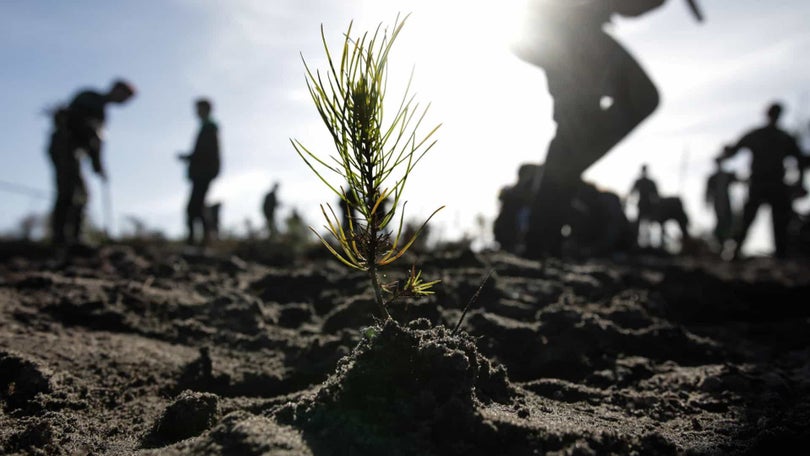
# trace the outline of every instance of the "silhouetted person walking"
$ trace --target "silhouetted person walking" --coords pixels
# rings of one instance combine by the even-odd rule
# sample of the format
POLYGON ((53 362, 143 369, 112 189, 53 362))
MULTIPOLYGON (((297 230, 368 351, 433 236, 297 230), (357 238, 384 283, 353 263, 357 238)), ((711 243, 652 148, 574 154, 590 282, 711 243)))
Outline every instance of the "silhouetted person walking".
POLYGON ((629 196, 636 195, 637 216, 635 224, 636 231, 641 238, 641 230, 643 225, 645 233, 645 238, 648 244, 650 240, 650 223, 656 219, 656 213, 659 196, 657 186, 653 180, 649 178, 647 164, 641 166, 640 176, 634 183, 629 193, 629 196))
POLYGON ((106 117, 105 109, 109 103, 120 104, 130 99, 135 93, 134 86, 123 80, 116 80, 105 94, 90 89, 79 92, 66 107, 58 108, 54 114, 54 126, 48 150, 51 160, 54 165, 57 195, 51 218, 52 240, 56 245, 79 243, 87 197, 87 189, 82 175, 80 162, 83 154, 90 158, 94 172, 106 181, 107 176, 102 163, 101 154, 103 142, 101 133, 106 117))
POLYGON ((734 255, 737 256, 745 240, 749 228, 756 216, 761 203, 767 204, 771 207, 775 255, 781 258, 786 256, 787 230, 792 211, 788 185, 784 182, 785 172, 784 159, 793 156, 799 164, 803 158, 795 138, 780 128, 778 122, 782 112, 782 106, 778 103, 774 103, 767 110, 767 124, 744 135, 736 144, 726 147, 722 156, 722 160, 732 157, 742 148, 751 151, 751 171, 749 181, 748 197, 744 206, 741 226, 734 239, 736 243, 734 255))
POLYGON ((211 234, 211 223, 205 215, 205 199, 211 183, 220 172, 220 151, 218 135, 218 127, 211 117, 212 105, 208 99, 202 98, 195 102, 196 113, 201 122, 200 129, 193 150, 190 154, 180 154, 179 158, 188 162, 188 177, 192 184, 192 188, 187 207, 188 244, 192 245, 196 243, 196 225, 198 221, 202 226, 202 244, 206 246, 211 234))
POLYGON ((716 222, 713 234, 721 249, 727 240, 731 239, 734 220, 734 214, 731 205, 730 188, 732 183, 740 181, 735 174, 724 170, 722 166, 722 158, 715 158, 716 167, 715 171, 710 175, 707 181, 705 193, 705 202, 714 209, 716 222))
MULTIPOLYGON (((553 118, 557 124, 557 131, 549 146, 536 199, 532 205, 530 231, 527 236, 527 256, 558 255, 561 244, 561 228, 565 224, 571 202, 582 173, 612 148, 654 111, 659 102, 658 91, 643 69, 627 50, 602 29, 615 14, 627 17, 639 16, 661 6, 666 0, 564 1, 536 0, 531 43, 518 49, 519 56, 545 70, 549 92, 554 100, 553 118)), ((701 16, 691 0, 690 4, 699 20, 701 16)))
POLYGON ((277 192, 279 187, 279 183, 274 183, 270 191, 266 195, 264 199, 262 208, 266 223, 268 234, 271 237, 277 234, 277 228, 275 220, 275 213, 278 206, 278 201, 277 192))

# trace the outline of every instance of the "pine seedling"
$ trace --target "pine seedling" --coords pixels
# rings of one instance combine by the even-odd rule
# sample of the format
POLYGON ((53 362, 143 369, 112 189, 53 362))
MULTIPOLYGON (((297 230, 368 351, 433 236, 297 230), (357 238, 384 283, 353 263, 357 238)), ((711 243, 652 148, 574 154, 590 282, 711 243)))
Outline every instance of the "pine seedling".
POLYGON ((341 56, 337 66, 321 25, 321 36, 328 63, 325 74, 312 70, 302 56, 310 95, 333 140, 337 152, 324 159, 296 139, 291 139, 293 147, 308 166, 341 200, 349 214, 345 224, 328 203, 320 207, 326 221, 325 228, 336 243, 335 247, 316 231, 310 227, 334 257, 347 266, 368 273, 380 315, 385 320, 391 319, 387 306, 398 297, 432 295, 431 287, 439 281, 424 281, 419 270, 412 266, 407 280, 386 284, 380 282, 380 269, 401 258, 423 231, 429 221, 443 206, 435 210, 415 233, 406 238, 403 234, 405 202, 400 201, 408 177, 415 166, 436 142, 433 138, 440 125, 435 126, 422 136, 418 132, 430 106, 421 107, 410 93, 412 73, 396 110, 392 115, 384 114, 389 53, 407 18, 400 20, 399 14, 390 32, 380 24, 372 35, 368 32, 353 38, 351 22, 344 36, 341 56), (335 185, 330 179, 340 179, 341 184, 335 185))

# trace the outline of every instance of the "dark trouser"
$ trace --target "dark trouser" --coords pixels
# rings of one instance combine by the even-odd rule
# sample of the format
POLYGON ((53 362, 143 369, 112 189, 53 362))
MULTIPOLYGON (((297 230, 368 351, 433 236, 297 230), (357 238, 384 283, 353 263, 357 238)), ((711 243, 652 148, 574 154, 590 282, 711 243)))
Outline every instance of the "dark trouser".
POLYGON ((570 55, 549 63, 545 69, 549 91, 554 100, 554 119, 557 124, 557 132, 548 149, 542 178, 532 208, 526 243, 528 257, 541 257, 545 255, 559 255, 562 238, 561 232, 582 173, 611 149, 643 120, 653 112, 659 101, 657 90, 642 68, 622 46, 599 29, 570 37, 571 45, 570 55), (602 107, 602 100, 608 96, 613 103, 608 107, 602 107))
POLYGON ((792 210, 787 186, 781 183, 771 184, 752 181, 749 187, 748 198, 744 207, 741 227, 736 238, 738 251, 744 242, 751 224, 755 218, 761 204, 768 204, 771 208, 773 233, 775 248, 775 256, 782 258, 786 256, 787 248, 788 224, 791 216, 792 210))
POLYGON ((80 169, 78 160, 72 158, 60 160, 63 163, 55 163, 56 188, 57 194, 51 218, 52 239, 55 244, 74 243, 79 240, 83 221, 83 214, 87 199, 86 187, 80 169))
POLYGON ((714 206, 716 221, 714 232, 715 239, 722 245, 727 240, 731 238, 733 226, 733 214, 731 208, 730 201, 726 198, 715 198, 714 202, 714 206))
POLYGON ((574 173, 562 175, 557 171, 556 154, 552 154, 556 137, 549 148, 549 155, 544 167, 540 185, 530 209, 529 222, 525 240, 525 255, 532 258, 538 258, 546 255, 559 256, 561 252, 562 242, 562 235, 561 230, 568 218, 571 207, 571 202, 576 192, 576 184, 580 178, 574 173))
POLYGON ((209 234, 209 223, 205 215, 205 199, 212 179, 199 179, 197 180, 192 180, 192 188, 187 207, 187 217, 188 241, 190 244, 195 242, 196 238, 195 233, 196 222, 199 221, 202 225, 203 243, 207 242, 209 234))

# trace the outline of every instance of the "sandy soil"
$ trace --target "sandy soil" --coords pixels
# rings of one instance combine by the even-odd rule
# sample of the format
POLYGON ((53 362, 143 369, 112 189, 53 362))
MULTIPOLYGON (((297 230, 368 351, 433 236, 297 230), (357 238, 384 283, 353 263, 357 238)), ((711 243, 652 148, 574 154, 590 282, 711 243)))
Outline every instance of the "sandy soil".
POLYGON ((298 260, 266 254, 272 246, 257 244, 232 249, 240 255, 192 252, 172 245, 110 246, 67 261, 56 260, 45 250, 6 250, 0 265, 0 452, 7 454, 170 454, 321 455, 364 454, 418 455, 643 454, 780 454, 810 445, 810 264, 757 259, 733 264, 682 258, 656 257, 578 262, 533 262, 502 253, 475 253, 457 247, 418 257, 427 277, 443 279, 434 296, 392 308, 398 322, 374 326, 372 298, 364 278, 321 256, 298 260), (462 310, 491 271, 458 332, 453 332, 462 310))

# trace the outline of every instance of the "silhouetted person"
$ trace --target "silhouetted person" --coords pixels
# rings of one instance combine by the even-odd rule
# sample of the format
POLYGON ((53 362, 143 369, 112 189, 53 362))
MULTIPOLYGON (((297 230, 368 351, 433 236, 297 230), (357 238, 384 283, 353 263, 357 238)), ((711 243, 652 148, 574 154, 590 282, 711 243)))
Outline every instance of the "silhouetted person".
POLYGON ((657 186, 653 180, 649 178, 647 170, 647 164, 641 166, 640 176, 634 183, 629 193, 629 196, 636 195, 637 215, 635 223, 636 231, 641 234, 642 225, 646 233, 646 237, 649 242, 650 223, 656 219, 655 212, 659 197, 657 186))
MULTIPOLYGON (((520 56, 544 70, 550 94, 554 100, 553 117, 557 125, 557 131, 548 148, 543 175, 540 181, 537 197, 532 205, 530 229, 527 238, 527 256, 559 255, 561 234, 576 187, 582 173, 611 149, 655 110, 659 102, 658 90, 643 69, 627 50, 602 29, 615 14, 627 17, 639 16, 661 6, 666 0, 563 1, 537 0, 534 5, 531 43, 519 47, 517 51, 520 56)), ((689 3, 700 19, 693 2, 689 3)))
POLYGON ((523 246, 525 235, 528 229, 529 209, 534 196, 536 178, 540 172, 542 165, 532 164, 522 164, 518 171, 518 178, 515 184, 502 188, 499 194, 500 209, 493 225, 493 234, 501 249, 513 253, 521 253, 523 246))
POLYGON ((800 165, 803 158, 795 138, 780 128, 778 122, 782 112, 782 106, 778 103, 773 103, 767 110, 767 124, 744 135, 736 144, 726 147, 721 159, 726 159, 733 156, 742 148, 751 151, 751 169, 749 181, 748 196, 744 206, 741 226, 734 239, 736 242, 734 256, 738 255, 747 234, 748 230, 756 215, 761 204, 767 204, 771 207, 775 255, 780 258, 786 256, 787 236, 787 229, 792 210, 788 185, 784 182, 785 172, 784 160, 788 157, 794 157, 800 165))
POLYGON ((286 240, 292 247, 301 246, 309 240, 309 236, 310 230, 297 210, 298 209, 293 209, 285 221, 286 227, 286 240))
POLYGON ((82 175, 80 161, 84 154, 90 158, 94 172, 106 181, 106 176, 101 157, 103 143, 101 133, 106 117, 105 108, 112 103, 119 104, 128 101, 136 92, 130 83, 117 79, 106 93, 89 90, 80 91, 66 107, 61 107, 55 111, 53 118, 54 124, 48 151, 54 167, 57 193, 51 219, 52 239, 56 245, 80 243, 84 210, 87 200, 87 189, 82 175))
POLYGON ((196 113, 201 122, 200 129, 193 149, 190 154, 180 154, 179 158, 188 162, 188 177, 192 184, 192 188, 187 207, 188 244, 192 245, 196 243, 196 226, 198 221, 202 226, 202 244, 205 245, 209 241, 211 234, 211 223, 205 213, 205 198, 213 179, 220 173, 220 150, 218 136, 218 127, 211 117, 212 105, 208 99, 202 98, 195 102, 196 113))
POLYGON ((571 216, 568 221, 570 232, 568 239, 568 251, 577 255, 592 256, 611 255, 618 252, 631 250, 636 246, 635 231, 625 214, 619 197, 615 193, 599 189, 594 185, 584 181, 580 181, 574 198, 572 202, 571 216))
POLYGON ((707 181, 705 193, 705 202, 714 209, 716 222, 713 234, 721 249, 724 244, 727 240, 731 239, 734 220, 734 214, 731 205, 730 188, 732 183, 740 181, 735 174, 724 170, 722 166, 722 159, 718 157, 715 160, 716 166, 715 170, 709 177, 707 181))
POLYGON ((277 232, 277 228, 275 220, 275 213, 278 206, 278 201, 277 192, 279 187, 279 183, 274 183, 270 191, 266 195, 263 201, 262 209, 266 221, 266 225, 268 233, 268 236, 274 236, 277 232))

